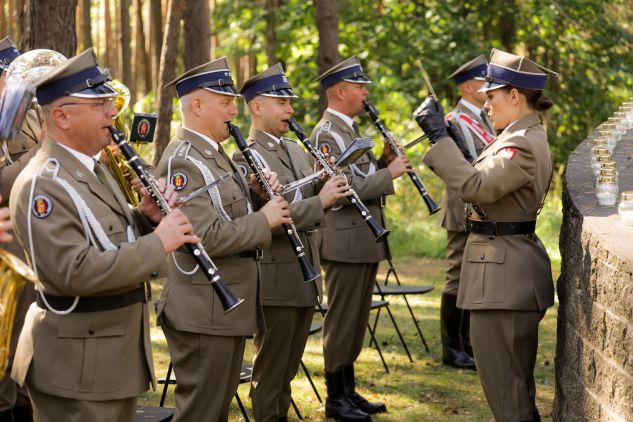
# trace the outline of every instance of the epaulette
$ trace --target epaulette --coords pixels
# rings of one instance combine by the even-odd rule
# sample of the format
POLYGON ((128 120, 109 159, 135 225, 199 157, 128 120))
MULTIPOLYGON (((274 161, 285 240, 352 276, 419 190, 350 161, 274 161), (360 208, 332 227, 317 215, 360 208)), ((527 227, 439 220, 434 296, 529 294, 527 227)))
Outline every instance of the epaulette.
POLYGON ((331 121, 327 121, 322 125, 321 130, 322 131, 324 131, 328 133, 331 131, 331 127, 332 125, 331 121))
POLYGON ((181 159, 185 159, 189 155, 189 151, 191 147, 191 143, 188 141, 184 141, 179 145, 177 146, 172 157, 175 157, 181 159))

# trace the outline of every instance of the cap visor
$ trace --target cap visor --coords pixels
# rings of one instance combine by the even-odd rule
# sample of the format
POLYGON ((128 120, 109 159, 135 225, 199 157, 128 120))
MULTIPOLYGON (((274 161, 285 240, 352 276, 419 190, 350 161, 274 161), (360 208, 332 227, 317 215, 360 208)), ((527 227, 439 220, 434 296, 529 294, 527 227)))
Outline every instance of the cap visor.
POLYGON ((283 88, 285 89, 280 89, 269 91, 265 93, 260 94, 260 95, 269 97, 284 98, 299 98, 291 89, 283 88))
POLYGON ((222 86, 204 87, 202 88, 208 91, 223 95, 227 95, 236 97, 240 97, 241 95, 234 90, 233 86, 228 85, 226 86, 222 86))
POLYGON ((372 83, 372 81, 362 76, 358 76, 356 77, 343 79, 343 80, 348 82, 353 83, 367 84, 372 83))
POLYGON ((499 84, 491 82, 489 82, 485 84, 477 91, 480 92, 485 93, 485 92, 497 89, 506 86, 506 84, 499 84))
POLYGON ((115 96, 119 93, 105 83, 99 85, 84 89, 75 93, 69 95, 73 97, 86 98, 106 98, 115 96))

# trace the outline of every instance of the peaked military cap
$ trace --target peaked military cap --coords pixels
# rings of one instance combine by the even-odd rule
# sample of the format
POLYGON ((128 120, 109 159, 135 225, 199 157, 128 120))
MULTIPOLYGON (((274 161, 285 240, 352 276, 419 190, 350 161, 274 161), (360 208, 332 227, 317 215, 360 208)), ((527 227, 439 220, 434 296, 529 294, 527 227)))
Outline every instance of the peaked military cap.
POLYGON ((62 63, 55 67, 36 83, 37 87, 36 94, 39 104, 42 105, 48 104, 61 97, 66 96, 85 98, 106 98, 116 96, 117 92, 106 83, 109 79, 107 72, 98 67, 95 54, 93 49, 89 48, 83 52, 67 61, 62 63))
POLYGON ((456 84, 460 84, 468 80, 474 79, 479 80, 485 80, 487 72, 488 67, 488 63, 486 59, 482 54, 466 63, 461 66, 450 75, 456 84))
POLYGON ((4 39, 0 40, 0 70, 7 70, 10 63, 21 54, 10 37, 6 36, 4 39))
POLYGON ((486 84, 478 91, 483 92, 500 88, 509 85, 520 88, 543 90, 548 76, 558 77, 558 73, 539 65, 523 56, 519 56, 505 52, 496 49, 492 49, 488 71, 486 77, 486 84))
POLYGON ((259 95, 282 98, 299 98, 294 93, 285 75, 281 64, 277 63, 260 73, 247 80, 240 89, 240 94, 242 94, 247 102, 259 95))
POLYGON ((178 98, 179 98, 197 89, 203 89, 220 94, 234 96, 241 96, 235 91, 234 84, 226 57, 222 57, 189 70, 165 86, 175 85, 178 98))
POLYGON ((356 56, 353 56, 327 70, 315 79, 314 82, 320 81, 321 85, 326 89, 342 81, 365 84, 371 82, 364 73, 360 62, 356 56))

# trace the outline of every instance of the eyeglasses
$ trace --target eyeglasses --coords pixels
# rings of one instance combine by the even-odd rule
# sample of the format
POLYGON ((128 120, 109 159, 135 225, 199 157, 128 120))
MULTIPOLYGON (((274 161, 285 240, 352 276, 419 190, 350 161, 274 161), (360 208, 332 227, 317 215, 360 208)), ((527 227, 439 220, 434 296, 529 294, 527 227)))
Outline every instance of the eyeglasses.
POLYGON ((112 106, 114 107, 116 97, 110 97, 104 98, 98 101, 88 102, 71 102, 60 104, 59 107, 80 105, 83 106, 100 106, 104 112, 107 110, 107 107, 112 106))

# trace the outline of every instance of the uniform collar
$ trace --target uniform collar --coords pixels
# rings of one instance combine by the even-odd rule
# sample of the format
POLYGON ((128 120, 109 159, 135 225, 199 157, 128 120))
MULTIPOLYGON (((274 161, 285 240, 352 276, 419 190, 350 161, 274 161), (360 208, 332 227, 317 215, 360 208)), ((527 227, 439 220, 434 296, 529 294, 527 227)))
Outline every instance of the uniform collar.
POLYGON ((276 142, 277 145, 279 145, 281 141, 282 140, 267 132, 263 131, 261 132, 263 133, 276 142))
POLYGON ((516 132, 522 130, 526 129, 540 123, 540 119, 539 118, 538 113, 534 112, 527 115, 518 120, 515 121, 510 124, 503 130, 502 134, 508 134, 516 132))
POLYGON ((461 98, 459 102, 461 105, 470 111, 476 116, 480 117, 482 110, 481 108, 480 108, 468 101, 463 98, 461 98))
POLYGON ((350 129, 354 130, 354 120, 350 117, 340 112, 329 107, 325 110, 332 114, 338 117, 345 123, 349 126, 350 129))
POLYGON ((214 148, 215 151, 219 151, 219 143, 215 141, 209 137, 199 132, 189 128, 182 126, 182 128, 196 135, 205 141, 214 148))
POLYGON ((57 144, 66 150, 72 155, 90 171, 94 175, 96 175, 94 168, 95 166, 95 161, 96 157, 93 157, 73 149, 61 143, 57 142, 57 144))

